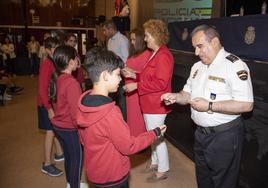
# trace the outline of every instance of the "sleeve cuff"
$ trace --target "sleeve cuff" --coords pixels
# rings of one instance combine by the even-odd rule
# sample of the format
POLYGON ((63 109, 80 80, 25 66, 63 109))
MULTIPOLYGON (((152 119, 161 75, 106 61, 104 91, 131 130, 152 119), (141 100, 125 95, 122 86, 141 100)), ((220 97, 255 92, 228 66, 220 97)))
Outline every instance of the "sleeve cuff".
POLYGON ((154 132, 157 137, 161 136, 161 132, 160 127, 156 127, 158 128, 153 129, 154 132))

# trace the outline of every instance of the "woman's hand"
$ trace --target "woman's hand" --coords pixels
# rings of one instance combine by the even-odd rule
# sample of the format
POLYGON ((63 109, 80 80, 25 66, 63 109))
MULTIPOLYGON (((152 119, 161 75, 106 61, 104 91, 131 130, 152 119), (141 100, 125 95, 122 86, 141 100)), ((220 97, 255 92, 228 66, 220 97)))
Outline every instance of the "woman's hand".
POLYGON ((170 105, 176 102, 177 98, 177 97, 176 93, 166 93, 162 95, 161 98, 161 102, 162 100, 165 104, 166 105, 170 105))
POLYGON ((161 135, 163 136, 166 131, 167 127, 166 125, 162 125, 161 127, 160 125, 161 135))
POLYGON ((137 83, 129 83, 124 86, 123 87, 124 91, 128 93, 133 91, 137 89, 137 83))
POLYGON ((136 71, 135 71, 132 69, 128 67, 125 67, 125 68, 121 70, 121 72, 125 78, 129 78, 136 79, 136 71))

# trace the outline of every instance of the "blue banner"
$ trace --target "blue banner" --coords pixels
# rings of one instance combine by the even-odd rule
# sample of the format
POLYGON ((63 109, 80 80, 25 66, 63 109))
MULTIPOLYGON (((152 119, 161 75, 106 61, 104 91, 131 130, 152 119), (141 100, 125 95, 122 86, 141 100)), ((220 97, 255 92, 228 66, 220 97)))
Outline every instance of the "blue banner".
POLYGON ((268 54, 267 49, 268 39, 267 35, 268 27, 268 15, 250 15, 252 16, 234 17, 229 17, 213 19, 199 20, 179 22, 175 22, 169 23, 170 41, 168 46, 172 49, 193 52, 194 50, 192 46, 190 34, 195 27, 202 24, 206 24, 211 25, 216 27, 220 34, 222 43, 226 50, 239 56, 242 58, 253 60, 268 61, 268 54))

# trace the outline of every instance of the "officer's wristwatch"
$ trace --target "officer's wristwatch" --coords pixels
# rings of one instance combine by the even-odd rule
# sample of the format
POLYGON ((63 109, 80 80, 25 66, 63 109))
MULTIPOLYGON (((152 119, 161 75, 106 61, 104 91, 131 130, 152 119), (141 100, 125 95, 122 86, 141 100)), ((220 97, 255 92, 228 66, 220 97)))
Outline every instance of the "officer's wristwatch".
POLYGON ((212 114, 213 112, 212 108, 213 102, 209 102, 208 110, 207 113, 212 114))

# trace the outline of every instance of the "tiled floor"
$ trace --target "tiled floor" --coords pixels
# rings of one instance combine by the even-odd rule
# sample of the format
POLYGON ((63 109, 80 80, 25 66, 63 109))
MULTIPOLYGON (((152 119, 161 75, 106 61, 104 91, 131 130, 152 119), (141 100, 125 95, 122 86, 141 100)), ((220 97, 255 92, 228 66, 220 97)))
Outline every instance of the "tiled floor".
MULTIPOLYGON (((43 144, 44 134, 38 130, 37 125, 36 100, 37 84, 37 78, 32 78, 26 76, 18 77, 15 80, 17 84, 25 87, 25 89, 21 95, 15 96, 13 100, 9 102, 4 106, 0 106, 0 179, 0 188, 66 188, 65 176, 57 177, 50 177, 41 173, 40 168, 43 157, 43 144)), ((149 162, 150 154, 149 150, 141 154, 138 154, 131 156, 132 168, 131 172, 130 185, 131 188, 196 188, 196 185, 194 169, 194 163, 190 160, 176 148, 169 143, 168 144, 171 170, 168 175, 168 179, 162 181, 157 183, 147 183, 146 178, 151 174, 145 174, 141 172, 148 162, 149 162)), ((56 164, 63 170, 63 163, 56 164)))

